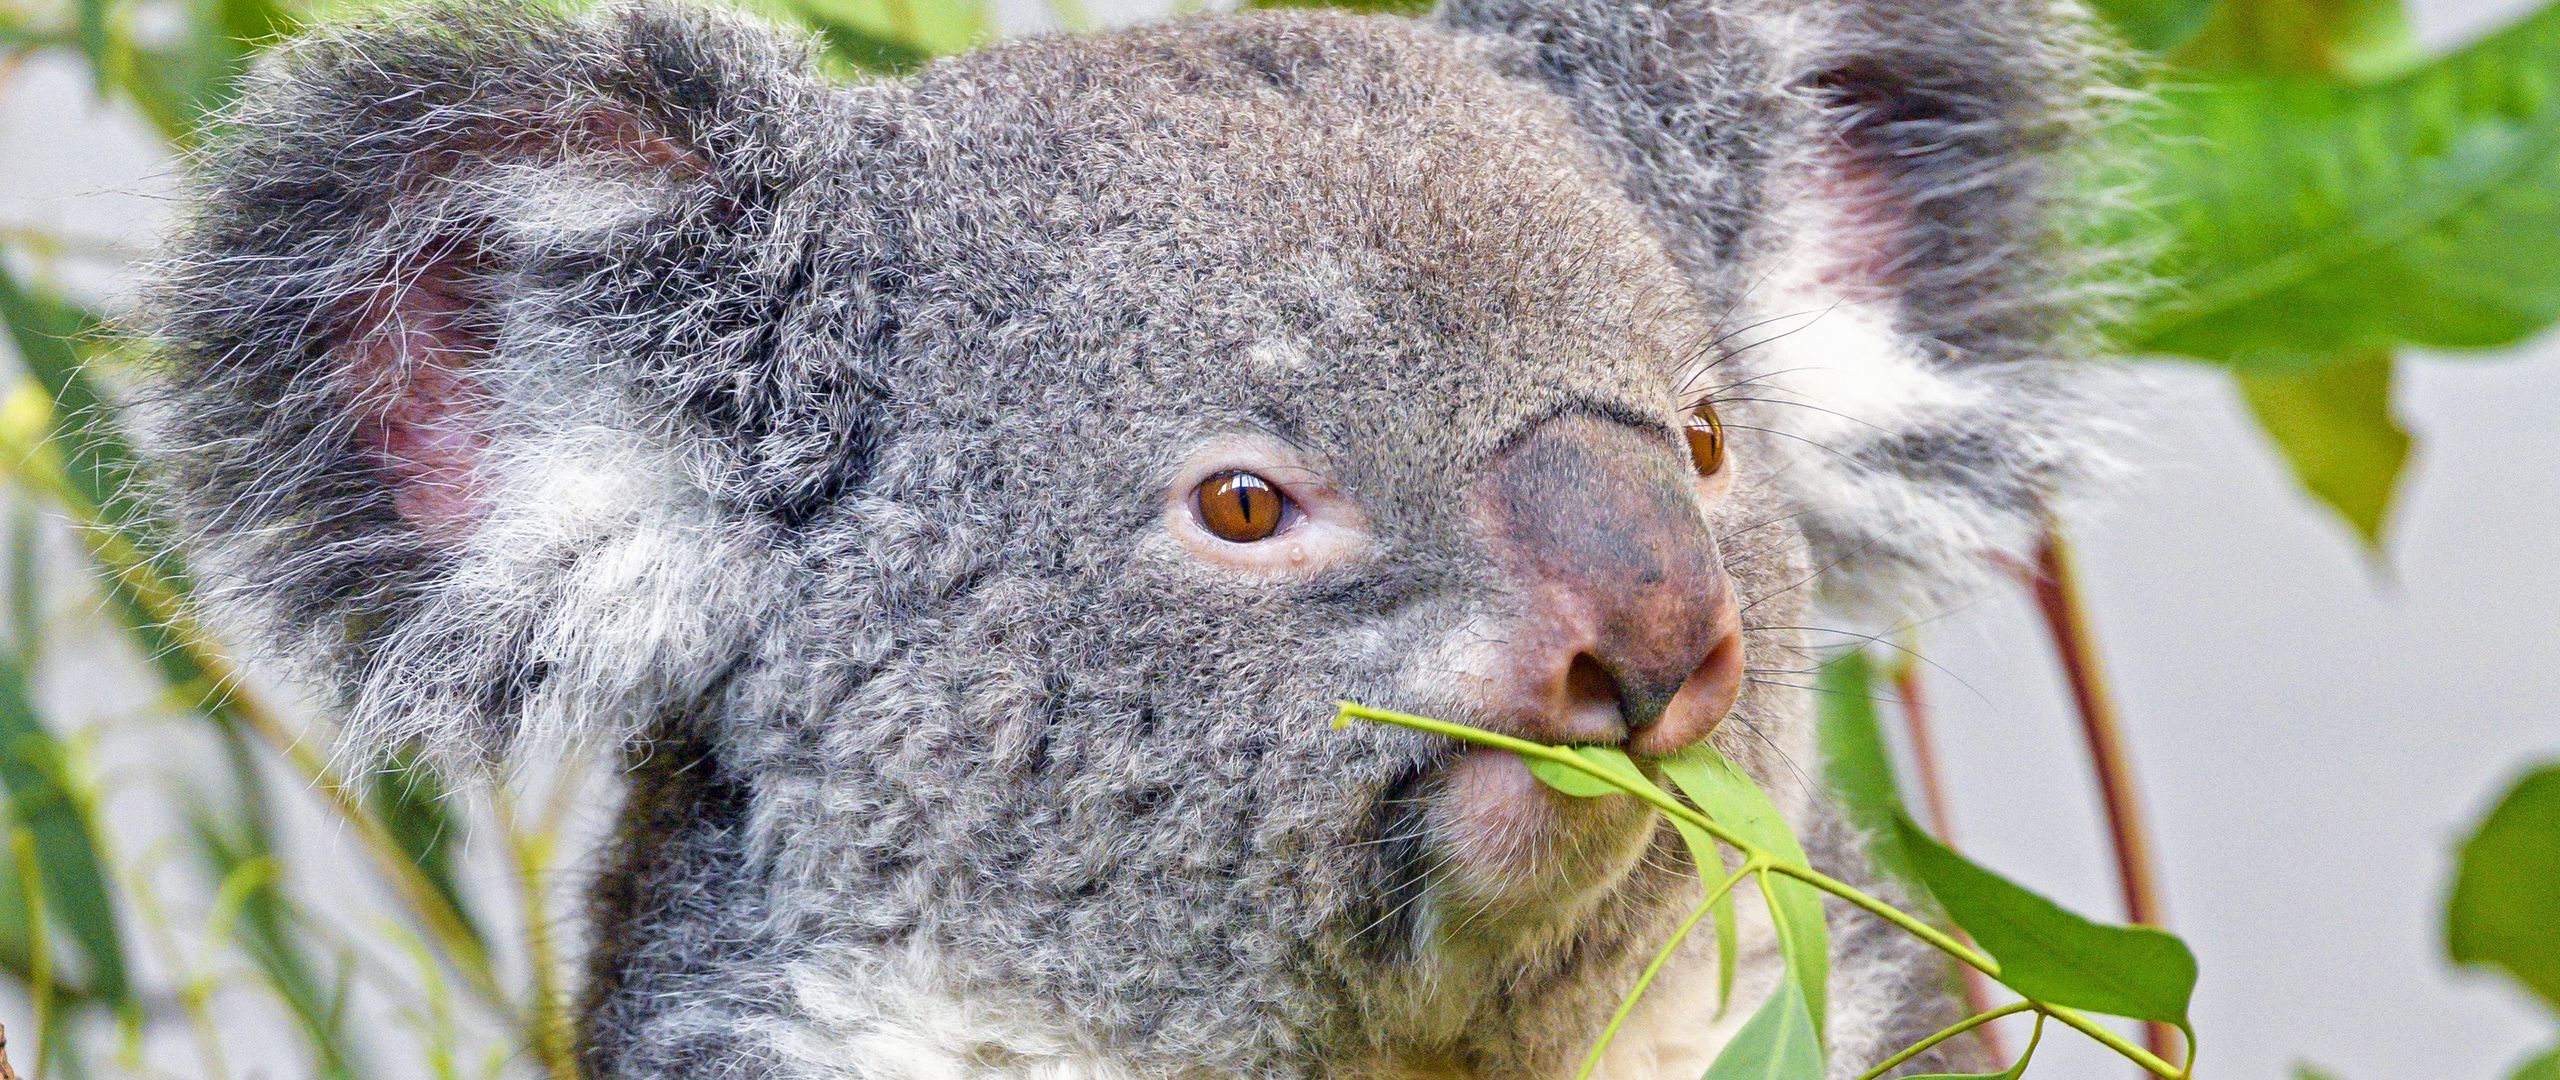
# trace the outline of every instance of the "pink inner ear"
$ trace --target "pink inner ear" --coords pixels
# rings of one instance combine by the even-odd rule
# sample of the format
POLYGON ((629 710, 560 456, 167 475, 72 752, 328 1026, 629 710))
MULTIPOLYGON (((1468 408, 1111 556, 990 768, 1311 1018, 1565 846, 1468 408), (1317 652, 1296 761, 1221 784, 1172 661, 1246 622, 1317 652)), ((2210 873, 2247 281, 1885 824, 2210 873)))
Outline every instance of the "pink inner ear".
POLYGON ((489 352, 486 335, 475 326, 460 256, 437 259, 408 281, 387 285, 367 296, 340 335, 336 353, 347 367, 358 422, 355 437, 390 487, 393 510, 436 543, 457 544, 466 539, 483 512, 480 471, 488 444, 485 400, 473 366, 489 352))
MULTIPOLYGON (((350 298, 337 309, 330 354, 342 366, 357 446, 387 485, 393 510, 432 542, 451 546, 466 541, 487 510, 485 469, 490 445, 490 402, 482 365, 492 351, 490 303, 475 291, 487 260, 468 236, 447 236, 408 259, 385 267, 383 282, 350 298)), ((658 133, 628 111, 598 107, 567 118, 509 112, 443 146, 425 171, 436 176, 501 160, 549 162, 573 155, 600 155, 682 179, 699 179, 710 167, 702 155, 658 133)))
POLYGON ((1851 297, 1864 298, 1895 289, 1907 253, 1907 208, 1903 206, 1889 175, 1846 137, 1817 152, 1814 195, 1828 208, 1832 226, 1818 271, 1823 281, 1851 297))

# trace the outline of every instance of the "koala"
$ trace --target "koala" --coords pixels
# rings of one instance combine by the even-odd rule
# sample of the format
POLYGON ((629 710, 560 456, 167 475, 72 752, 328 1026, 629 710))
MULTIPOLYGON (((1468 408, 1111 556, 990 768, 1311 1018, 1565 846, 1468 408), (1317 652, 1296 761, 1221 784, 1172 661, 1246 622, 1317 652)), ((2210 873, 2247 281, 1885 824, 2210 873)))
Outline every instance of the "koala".
MULTIPOLYGON (((2021 550, 2090 465, 2090 258, 2070 241, 2086 132, 2110 101, 2108 45, 2069 0, 1451 0, 1423 18, 1302 11, 1207 15, 1113 33, 1004 43, 893 79, 831 80, 804 39, 737 14, 646 2, 582 12, 492 1, 396 10, 279 47, 193 164, 188 209, 150 290, 152 469, 214 610, 333 703, 351 747, 410 747, 463 774, 575 742, 628 754, 628 806, 595 882, 583 1060, 603 1080, 1014 1080, 1567 1077, 1700 886, 1674 834, 1631 800, 1552 794, 1514 758, 1408 730, 1328 724, 1342 699, 1655 759, 1706 740, 1767 786, 1826 871, 1863 878, 1859 838, 1824 807, 1812 734, 1813 604, 1872 610, 1962 587, 1988 555, 2021 550)), ((1835 1076, 1850 1076, 1958 1015, 1947 968, 1901 934, 1838 910, 1826 1020, 1835 1076)), ((1746 903, 1735 1001, 1719 1014, 1711 947, 1672 962, 1601 1065, 1608 1078, 1695 1077, 1779 975, 1766 920, 1746 903)), ((1973 1072, 1981 1051, 1958 1039, 1909 1068, 1973 1072)))

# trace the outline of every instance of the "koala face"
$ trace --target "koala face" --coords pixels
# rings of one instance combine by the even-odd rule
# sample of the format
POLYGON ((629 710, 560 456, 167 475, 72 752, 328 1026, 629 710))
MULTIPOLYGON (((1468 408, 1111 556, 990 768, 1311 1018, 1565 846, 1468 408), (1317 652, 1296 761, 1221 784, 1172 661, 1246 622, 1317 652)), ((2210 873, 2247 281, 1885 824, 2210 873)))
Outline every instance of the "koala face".
MULTIPOLYGON (((1553 952, 1575 926, 1649 923, 1672 907, 1672 877, 1637 873, 1657 837, 1648 816, 1620 802, 1576 803, 1548 793, 1515 761, 1400 733, 1329 728, 1336 701, 1351 698, 1466 720, 1542 740, 1607 742, 1661 755, 1708 736, 1741 691, 1744 641, 1717 531, 1773 504, 1690 444, 1719 355, 1716 321, 1607 178, 1576 162, 1570 120, 1558 108, 1395 27, 1355 37, 1318 25, 1158 30, 1098 55, 1067 45, 998 51, 928 70, 912 87, 924 167, 938 177, 909 216, 907 291, 932 305, 894 306, 901 333, 937 346, 891 359, 878 376, 901 407, 883 418, 874 472, 811 521, 810 638, 842 664, 842 688, 807 704, 792 755, 745 766, 753 776, 802 778, 822 817, 799 828, 811 934, 886 893, 911 895, 941 964, 983 965, 988 980, 1071 1001, 1067 1013, 1171 1032, 1176 1015, 1300 1015, 1299 1025, 1358 1026, 1373 1009, 1468 1016, 1425 990, 1463 939, 1489 974, 1553 952), (1074 86, 1142 84, 1151 71, 1175 85, 1075 111, 1074 86), (1355 88, 1403 79, 1415 85, 1391 102, 1364 101, 1355 88), (893 849, 816 839, 886 832, 893 849), (955 355, 984 377, 953 379, 955 355)), ((1784 546, 1761 545, 1750 574, 1794 564, 1784 546)))
POLYGON ((1576 1055, 1695 887, 1674 840, 1637 806, 1550 794, 1517 761, 1404 731, 1329 728, 1344 698, 1653 758, 1708 739, 1763 779, 1793 781, 1811 760, 1805 700, 1772 671, 1798 672, 1810 567, 1910 576, 2018 534, 2072 464, 2061 383, 2034 360, 2064 336, 2040 292, 2041 158, 2074 77, 2060 60, 1985 65, 2054 14, 2019 5, 1841 5, 1825 19, 1754 4, 1452 4, 1432 23, 1310 15, 1222 19, 989 50, 892 82, 834 86, 770 31, 707 14, 636 8, 577 18, 487 6, 364 26, 284 49, 215 150, 159 290, 161 475, 226 600, 338 696, 354 739, 470 762, 559 736, 649 745, 603 928, 589 1036, 600 1075, 969 1076, 1015 1061, 1024 1075, 1539 1075, 1576 1055))

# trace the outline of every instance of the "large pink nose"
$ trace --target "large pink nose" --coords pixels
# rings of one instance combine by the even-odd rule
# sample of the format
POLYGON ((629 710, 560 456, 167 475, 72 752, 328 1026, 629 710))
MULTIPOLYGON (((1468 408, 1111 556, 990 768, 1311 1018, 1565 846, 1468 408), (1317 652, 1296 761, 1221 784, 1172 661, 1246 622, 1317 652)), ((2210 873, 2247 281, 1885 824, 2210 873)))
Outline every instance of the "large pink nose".
POLYGON ((1634 428, 1592 419, 1570 418, 1547 423, 1499 457, 1473 493, 1494 552, 1524 602, 1494 646, 1500 659, 1484 705, 1519 736, 1550 742, 1623 744, 1638 756, 1666 756, 1705 738, 1731 709, 1743 683, 1743 653, 1737 606, 1683 455, 1634 428))

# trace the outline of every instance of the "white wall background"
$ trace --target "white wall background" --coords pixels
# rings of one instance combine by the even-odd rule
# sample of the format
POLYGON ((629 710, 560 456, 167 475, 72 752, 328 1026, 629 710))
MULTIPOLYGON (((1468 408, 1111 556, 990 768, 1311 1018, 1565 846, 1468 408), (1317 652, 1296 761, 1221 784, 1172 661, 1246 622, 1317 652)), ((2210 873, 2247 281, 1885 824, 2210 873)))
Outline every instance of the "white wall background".
MULTIPOLYGON (((2375 565, 2289 482, 2221 381, 2192 368, 2169 371, 2156 426, 2129 449, 2143 468, 2077 531, 2107 659, 2115 674, 2167 868, 2171 921, 2203 958, 2198 1016, 2212 1076, 2274 1080, 2307 1058, 2355 1080, 2493 1080, 2552 1035, 2552 1020, 2491 979, 2453 974, 2440 959, 2439 908, 2454 839, 2525 761, 2560 756, 2560 575, 2551 564, 2560 527, 2560 341, 2507 357, 2416 358, 2407 364, 2399 406, 2422 444, 2395 522, 2387 565, 2375 565)), ((2019 597, 1992 594, 1928 625, 1925 645, 1961 839, 1976 854, 2087 912, 2113 913, 2116 896, 2074 724, 2039 630, 2019 597)), ((85 239, 56 263, 62 278, 87 289, 111 288, 114 264, 153 235, 168 186, 152 140, 122 113, 95 105, 71 66, 41 59, 0 89, 0 230, 34 225, 85 239)), ((2533 0, 2415 0, 2426 38, 2448 45, 2534 6, 2533 0)), ((2120 1075, 2127 1066, 2061 1038, 2041 1075, 2120 1075)), ((81 663, 55 678, 55 694, 92 713, 117 709, 81 663)), ((1164 6, 1151 0, 1093 3, 1106 22, 1143 17, 1164 6)), ((233 1043, 234 1067, 259 1060, 254 1031, 233 1043)))

